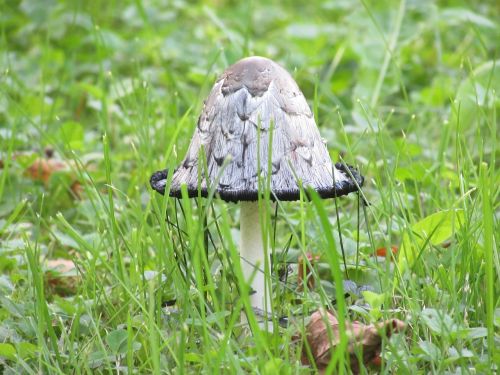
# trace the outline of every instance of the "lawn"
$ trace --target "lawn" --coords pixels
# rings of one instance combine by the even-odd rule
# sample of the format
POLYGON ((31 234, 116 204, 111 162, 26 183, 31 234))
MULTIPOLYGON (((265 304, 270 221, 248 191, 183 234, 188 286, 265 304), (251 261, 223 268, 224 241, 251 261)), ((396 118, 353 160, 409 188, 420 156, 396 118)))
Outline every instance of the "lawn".
POLYGON ((338 343, 329 347, 326 373, 350 373, 349 354, 363 373, 464 374, 497 373, 500 361, 500 206, 499 137, 500 91, 500 2, 483 2, 415 0, 387 1, 215 1, 211 2, 143 0, 127 1, 0 0, 0 372, 5 374, 168 373, 223 373, 308 374, 322 369, 306 343, 313 312, 326 309, 336 316, 341 326, 338 343), (301 201, 272 203, 266 198, 259 200, 270 262, 265 263, 272 286, 273 329, 260 329, 246 296, 238 252, 240 205, 215 198, 169 198, 156 193, 148 184, 152 172, 167 168, 174 170, 183 160, 209 89, 228 66, 251 54, 270 57, 291 73, 307 99, 332 159, 355 166, 365 178, 362 191, 334 200, 303 194, 301 201), (346 331, 354 321, 367 325, 398 319, 406 328, 393 336, 381 331, 378 360, 363 364, 361 349, 348 347, 346 331))

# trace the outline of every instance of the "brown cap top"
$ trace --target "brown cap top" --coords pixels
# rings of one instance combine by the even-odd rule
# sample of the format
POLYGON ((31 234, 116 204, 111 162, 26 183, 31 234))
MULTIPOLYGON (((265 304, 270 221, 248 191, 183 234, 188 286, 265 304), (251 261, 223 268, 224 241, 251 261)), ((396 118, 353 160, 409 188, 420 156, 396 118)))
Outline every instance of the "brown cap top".
MULTIPOLYGON (((227 69, 217 81, 206 101, 184 161, 174 172, 170 189, 170 196, 181 197, 181 185, 186 185, 189 196, 197 196, 200 189, 202 196, 207 196, 211 188, 225 201, 258 200, 259 182, 263 187, 270 172, 270 187, 273 198, 281 200, 298 200, 300 194, 299 179, 304 187, 311 187, 323 197, 341 196, 358 189, 344 168, 332 165, 328 152, 316 126, 312 113, 302 93, 289 73, 273 61, 262 57, 250 57, 241 60, 227 69)), ((151 186, 160 193, 164 194, 167 171, 159 171, 151 177, 151 186)), ((359 186, 364 179, 355 171, 351 170, 359 186)))

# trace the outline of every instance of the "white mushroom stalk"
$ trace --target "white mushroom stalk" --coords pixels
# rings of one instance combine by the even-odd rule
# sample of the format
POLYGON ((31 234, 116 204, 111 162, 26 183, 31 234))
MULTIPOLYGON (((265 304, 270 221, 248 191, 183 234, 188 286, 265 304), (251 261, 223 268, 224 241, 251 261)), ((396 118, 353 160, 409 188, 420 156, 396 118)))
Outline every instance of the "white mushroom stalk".
POLYGON ((251 293, 250 298, 251 306, 264 312, 270 309, 271 304, 270 293, 266 293, 265 270, 265 251, 260 220, 260 215, 258 202, 247 201, 249 202, 241 202, 240 211, 240 249, 241 265, 245 281, 249 280, 253 277, 251 285, 251 293))

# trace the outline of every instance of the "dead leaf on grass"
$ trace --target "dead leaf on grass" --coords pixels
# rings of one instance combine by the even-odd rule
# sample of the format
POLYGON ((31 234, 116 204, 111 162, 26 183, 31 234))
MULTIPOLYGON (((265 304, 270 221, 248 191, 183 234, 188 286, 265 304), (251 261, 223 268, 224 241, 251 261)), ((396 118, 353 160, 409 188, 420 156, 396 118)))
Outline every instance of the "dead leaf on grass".
POLYGON ((47 158, 39 158, 35 160, 31 166, 26 169, 26 175, 35 181, 40 181, 46 186, 48 185, 50 178, 54 173, 59 172, 66 172, 70 175, 73 180, 71 184, 70 188, 75 198, 81 198, 82 192, 83 194, 83 189, 80 183, 74 176, 68 163, 62 160, 50 157, 47 158))
MULTIPOLYGON (((398 251, 398 247, 393 245, 393 246, 390 247, 389 252, 386 247, 383 247, 376 249, 376 253, 375 251, 376 256, 382 257, 386 257, 391 254, 393 255, 391 256, 396 256, 398 251)), ((393 259, 393 257, 391 257, 391 262, 393 259)))
MULTIPOLYGON (((350 364, 351 371, 355 374, 359 373, 360 367, 358 355, 361 353, 363 364, 367 365, 380 360, 381 346, 383 337, 389 337, 394 333, 402 331, 405 327, 405 323, 397 319, 393 319, 374 324, 366 325, 356 321, 351 323, 346 321, 346 333, 349 341, 347 350, 349 354, 350 364)), ((307 341, 313 358, 318 370, 324 371, 330 362, 332 351, 341 341, 340 327, 338 320, 331 312, 323 310, 318 310, 311 315, 311 319, 306 329, 307 335, 307 341)), ((303 350, 302 361, 305 364, 310 364, 307 355, 307 350, 304 346, 303 350)))
POLYGON ((55 259, 47 261, 47 269, 44 276, 46 285, 50 294, 56 294, 60 296, 67 296, 75 294, 80 281, 80 277, 77 273, 76 267, 73 261, 60 258, 62 259, 55 259))
POLYGON ((55 159, 46 159, 40 158, 35 160, 31 166, 27 168, 26 172, 29 177, 34 180, 44 182, 42 183, 47 184, 49 180, 51 175, 55 172, 67 169, 67 165, 63 161, 55 159))

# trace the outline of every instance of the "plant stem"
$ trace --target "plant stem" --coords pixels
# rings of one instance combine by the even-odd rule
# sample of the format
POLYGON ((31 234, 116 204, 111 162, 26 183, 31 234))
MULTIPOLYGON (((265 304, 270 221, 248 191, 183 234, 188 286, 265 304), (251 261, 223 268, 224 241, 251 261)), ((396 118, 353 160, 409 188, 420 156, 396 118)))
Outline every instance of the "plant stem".
POLYGON ((265 294, 265 276, 263 271, 264 257, 264 247, 260 224, 259 216, 258 201, 253 202, 241 202, 240 221, 240 252, 242 269, 246 282, 251 281, 250 288, 254 291, 250 297, 251 306, 265 311, 265 306, 270 306, 270 301, 269 294, 265 294))

